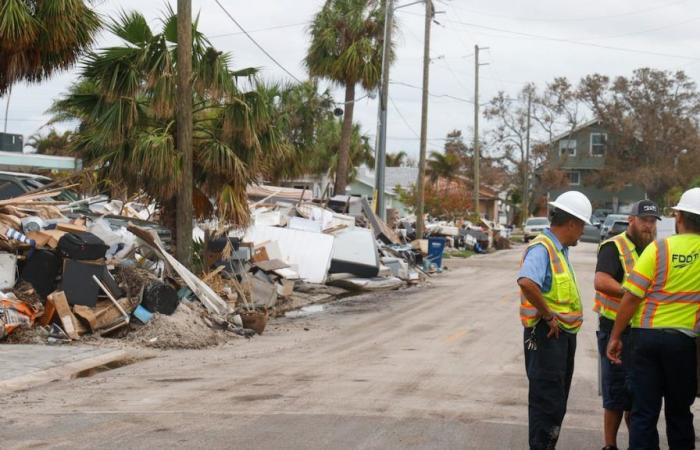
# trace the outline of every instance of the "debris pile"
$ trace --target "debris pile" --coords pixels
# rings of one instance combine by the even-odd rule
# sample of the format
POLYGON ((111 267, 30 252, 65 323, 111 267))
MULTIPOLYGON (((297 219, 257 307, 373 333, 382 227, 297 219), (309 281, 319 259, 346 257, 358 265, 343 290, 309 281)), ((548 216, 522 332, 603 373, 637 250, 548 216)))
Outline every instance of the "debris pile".
POLYGON ((75 212, 75 202, 63 202, 56 199, 67 187, 47 187, 0 202, 0 293, 0 339, 61 343, 107 336, 158 348, 199 348, 224 341, 227 335, 248 337, 263 333, 269 318, 288 310, 358 292, 385 291, 419 283, 432 273, 441 270, 444 247, 463 248, 482 252, 493 246, 505 246, 499 228, 485 222, 478 224, 428 221, 426 239, 415 240, 415 218, 401 218, 397 211, 389 211, 387 223, 377 216, 366 199, 340 195, 323 201, 313 198, 310 191, 268 186, 251 187, 248 192, 253 224, 244 230, 230 230, 215 222, 200 222, 192 235, 197 244, 197 275, 170 255, 170 232, 160 225, 145 221, 159 214, 149 203, 120 202, 103 198, 82 212, 75 212))

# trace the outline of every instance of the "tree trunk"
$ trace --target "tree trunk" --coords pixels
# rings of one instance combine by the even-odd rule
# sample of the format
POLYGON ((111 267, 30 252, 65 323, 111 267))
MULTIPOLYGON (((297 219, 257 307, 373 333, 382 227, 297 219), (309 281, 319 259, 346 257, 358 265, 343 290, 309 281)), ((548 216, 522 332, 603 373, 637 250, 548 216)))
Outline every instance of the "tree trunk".
POLYGON ((192 43, 191 0, 178 0, 177 5, 177 118, 177 147, 181 157, 182 167, 182 179, 177 193, 176 226, 176 256, 179 262, 187 267, 191 267, 192 255, 192 237, 193 207, 192 202, 193 166, 192 131, 193 127, 192 110, 192 43))
POLYGON ((350 158, 350 143, 352 134, 355 90, 355 83, 349 83, 346 85, 345 98, 345 108, 341 133, 341 138, 339 148, 338 161, 336 171, 336 176, 334 188, 334 195, 344 195, 346 191, 348 177, 350 158))

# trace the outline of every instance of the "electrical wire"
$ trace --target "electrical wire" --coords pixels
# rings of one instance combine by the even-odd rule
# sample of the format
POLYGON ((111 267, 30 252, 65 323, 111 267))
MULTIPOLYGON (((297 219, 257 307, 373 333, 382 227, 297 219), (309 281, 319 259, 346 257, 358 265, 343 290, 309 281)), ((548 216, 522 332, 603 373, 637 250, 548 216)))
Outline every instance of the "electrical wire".
POLYGON ((489 13, 484 11, 465 9, 463 11, 474 14, 490 17, 501 18, 516 21, 550 22, 576 22, 581 21, 604 20, 630 16, 631 15, 636 15, 657 10, 679 5, 687 2, 690 0, 679 0, 666 3, 662 5, 657 5, 644 9, 644 8, 617 14, 596 16, 564 18, 553 18, 531 17, 519 17, 489 13))
MULTIPOLYGON (((303 22, 292 24, 273 26, 270 27, 251 30, 248 31, 248 33, 255 33, 276 30, 282 29, 295 28, 301 26, 310 24, 310 22, 306 21, 308 22, 303 22)), ((209 35, 208 38, 218 38, 223 37, 240 35, 245 34, 242 30, 239 32, 225 33, 221 34, 209 35)))
POLYGON ((229 18, 254 45, 261 51, 276 65, 286 73, 293 79, 299 83, 303 82, 288 70, 280 63, 264 48, 254 39, 227 10, 221 3, 219 0, 215 0, 216 3, 229 18))
POLYGON ((579 41, 568 39, 530 33, 516 31, 466 22, 446 19, 448 22, 468 27, 510 34, 516 36, 527 38, 571 44, 630 53, 644 54, 648 55, 665 57, 692 60, 700 60, 700 57, 695 56, 672 54, 668 53, 612 46, 579 41))
POLYGON ((418 138, 420 138, 419 134, 415 131, 415 130, 409 123, 403 115, 398 107, 390 95, 388 98, 394 109, 397 113, 407 128, 418 138))
MULTIPOLYGON (((448 98, 454 100, 471 104, 474 104, 473 100, 457 97, 447 94, 435 94, 429 92, 428 95, 432 97, 441 98, 448 98)), ((391 84, 399 85, 415 89, 421 90, 424 88, 400 81, 390 81, 390 85, 391 84)))

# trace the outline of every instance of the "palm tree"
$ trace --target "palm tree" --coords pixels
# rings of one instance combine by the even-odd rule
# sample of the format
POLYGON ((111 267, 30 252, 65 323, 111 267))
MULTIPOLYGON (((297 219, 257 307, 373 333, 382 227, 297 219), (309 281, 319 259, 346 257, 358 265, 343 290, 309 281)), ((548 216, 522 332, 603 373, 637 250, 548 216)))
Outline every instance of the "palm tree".
POLYGON ((101 25, 100 19, 96 12, 84 0, 3 0, 0 4, 0 95, 5 94, 12 84, 20 81, 37 82, 49 77, 55 71, 65 69, 74 64, 80 55, 91 47, 96 33, 101 25))
POLYGON ((403 151, 401 151, 394 153, 386 153, 386 167, 402 167, 406 162, 407 157, 408 157, 407 153, 403 151))
MULTIPOLYGON (((382 48, 384 30, 384 2, 377 0, 326 0, 321 10, 316 14, 310 27, 311 43, 304 61, 311 77, 326 78, 337 84, 345 87, 345 109, 337 161, 335 184, 335 194, 344 194, 347 186, 350 155, 350 143, 353 127, 353 116, 356 84, 360 83, 365 90, 371 90, 377 87, 381 77, 382 48)), ((393 59, 393 47, 388 58, 393 59)))
MULTIPOLYGON (((123 13, 109 24, 108 29, 122 40, 122 44, 89 53, 84 62, 80 80, 52 107, 55 122, 70 119, 80 121, 73 146, 84 159, 85 164, 98 170, 101 178, 132 193, 144 192, 164 205, 170 226, 174 226, 175 193, 180 182, 180 153, 176 151, 175 87, 176 79, 176 16, 169 8, 162 21, 162 29, 156 33, 148 25, 145 18, 139 13, 123 13)), ((229 68, 231 55, 217 51, 197 28, 197 20, 193 24, 193 122, 194 186, 207 196, 216 199, 219 217, 241 226, 248 224, 249 216, 245 187, 256 180, 262 169, 262 149, 273 154, 282 151, 282 137, 272 122, 270 91, 256 87, 245 93, 238 88, 237 80, 244 77, 255 86, 257 69, 233 71, 229 68)))
POLYGON ((28 138, 27 145, 35 149, 37 153, 41 154, 61 156, 73 156, 74 151, 71 146, 71 140, 74 134, 72 131, 68 130, 61 133, 56 131, 55 129, 51 129, 47 134, 43 135, 37 132, 28 138))
POLYGON ((437 185, 438 180, 442 178, 448 182, 448 183, 456 178, 460 171, 460 160, 458 154, 451 152, 443 153, 436 151, 431 151, 430 158, 427 162, 427 172, 431 182, 437 185))

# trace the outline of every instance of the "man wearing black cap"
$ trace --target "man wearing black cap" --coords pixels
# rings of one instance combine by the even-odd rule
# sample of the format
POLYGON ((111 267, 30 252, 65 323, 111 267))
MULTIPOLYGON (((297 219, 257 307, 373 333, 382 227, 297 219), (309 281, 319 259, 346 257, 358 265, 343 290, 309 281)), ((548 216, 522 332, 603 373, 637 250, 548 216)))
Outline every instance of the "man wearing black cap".
MULTIPOLYGON (((658 206, 653 201, 643 200, 633 204, 628 226, 626 231, 603 242, 599 248, 594 284, 595 288, 594 310, 599 314, 599 328, 597 334, 601 368, 601 374, 604 414, 604 428, 605 450, 617 449, 617 433, 624 415, 629 426, 629 412, 631 408, 631 398, 627 365, 613 365, 606 355, 607 346, 623 294, 622 283, 630 274, 638 257, 647 245, 656 238, 656 224, 660 217, 658 206)), ((622 336, 624 353, 630 352, 629 325, 622 336)), ((623 357, 623 361, 630 360, 623 357)))

